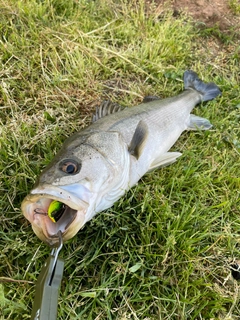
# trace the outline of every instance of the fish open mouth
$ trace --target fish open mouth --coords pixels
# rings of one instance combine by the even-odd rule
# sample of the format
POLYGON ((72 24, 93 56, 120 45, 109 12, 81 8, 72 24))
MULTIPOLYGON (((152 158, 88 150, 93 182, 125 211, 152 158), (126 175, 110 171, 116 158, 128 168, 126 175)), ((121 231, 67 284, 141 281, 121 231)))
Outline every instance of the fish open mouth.
POLYGON ((39 219, 43 218, 40 216, 43 216, 50 219, 52 223, 51 224, 49 220, 50 227, 52 227, 54 235, 56 229, 60 230, 64 232, 72 222, 75 218, 77 213, 77 210, 73 209, 67 205, 62 202, 55 200, 46 198, 42 198, 35 204, 36 208, 34 209, 33 210, 35 219, 39 219), (50 211, 51 205, 55 203, 59 204, 59 208, 56 209, 52 211, 50 211), (61 230, 61 229, 65 229, 65 230, 61 230))
POLYGON ((24 215, 30 222, 34 231, 39 238, 45 242, 49 243, 51 245, 58 241, 57 233, 61 231, 63 236, 63 240, 67 240, 74 236, 84 224, 85 216, 88 207, 88 203, 78 198, 74 195, 61 189, 59 190, 54 189, 50 190, 39 190, 34 189, 24 200, 22 204, 22 211, 24 215))

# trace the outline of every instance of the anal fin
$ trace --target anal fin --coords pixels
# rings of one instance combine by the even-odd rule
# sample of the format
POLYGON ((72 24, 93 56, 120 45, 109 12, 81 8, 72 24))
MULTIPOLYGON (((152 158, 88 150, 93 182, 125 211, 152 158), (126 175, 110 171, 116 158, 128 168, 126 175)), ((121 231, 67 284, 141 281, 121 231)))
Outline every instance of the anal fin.
POLYGON ((209 130, 212 126, 212 125, 209 120, 206 119, 192 114, 190 114, 190 116, 187 130, 209 130))
POLYGON ((178 152, 168 152, 161 155, 152 162, 151 166, 150 166, 148 171, 150 171, 157 168, 166 166, 171 164, 175 162, 177 158, 181 156, 182 154, 178 152))

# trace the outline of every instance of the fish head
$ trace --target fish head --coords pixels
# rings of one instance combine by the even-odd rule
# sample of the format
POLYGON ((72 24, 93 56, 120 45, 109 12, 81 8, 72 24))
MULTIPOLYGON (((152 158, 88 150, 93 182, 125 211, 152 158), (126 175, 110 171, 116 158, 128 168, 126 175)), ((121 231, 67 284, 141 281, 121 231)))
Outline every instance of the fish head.
POLYGON ((118 133, 102 133, 96 133, 83 137, 76 134, 65 142, 62 148, 49 165, 44 169, 30 193, 23 201, 21 206, 23 214, 30 222, 34 231, 39 238, 50 245, 55 245, 58 241, 57 231, 62 231, 63 242, 73 237, 96 212, 96 208, 112 187, 116 183, 122 179, 122 168, 125 162, 123 158, 124 152, 126 153, 127 148, 118 133))

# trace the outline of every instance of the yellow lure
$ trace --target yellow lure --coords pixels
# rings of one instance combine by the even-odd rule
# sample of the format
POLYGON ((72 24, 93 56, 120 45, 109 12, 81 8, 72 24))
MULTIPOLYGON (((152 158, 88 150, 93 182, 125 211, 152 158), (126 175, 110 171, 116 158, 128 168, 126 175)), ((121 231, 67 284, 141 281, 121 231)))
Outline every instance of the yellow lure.
POLYGON ((55 223, 61 218, 62 214, 63 213, 65 209, 65 205, 62 203, 56 200, 55 200, 53 201, 52 201, 48 209, 48 215, 51 220, 55 223))

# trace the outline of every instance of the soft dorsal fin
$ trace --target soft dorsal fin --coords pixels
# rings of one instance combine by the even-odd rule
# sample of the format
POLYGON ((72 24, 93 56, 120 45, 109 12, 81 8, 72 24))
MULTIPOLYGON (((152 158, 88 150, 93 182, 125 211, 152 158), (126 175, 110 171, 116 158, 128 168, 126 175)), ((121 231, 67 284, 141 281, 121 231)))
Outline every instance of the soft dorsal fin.
POLYGON ((142 103, 146 103, 157 100, 160 100, 161 98, 157 96, 151 95, 147 96, 146 95, 143 99, 142 103))
POLYGON ((119 104, 111 102, 110 100, 105 100, 107 101, 104 101, 100 104, 101 105, 96 107, 96 111, 95 114, 92 115, 92 122, 95 122, 100 119, 106 116, 123 110, 125 108, 119 105, 119 104))
POLYGON ((138 124, 135 131, 131 141, 128 149, 129 153, 138 159, 141 155, 143 151, 145 144, 147 140, 148 134, 148 130, 147 126, 143 120, 140 120, 138 124))

